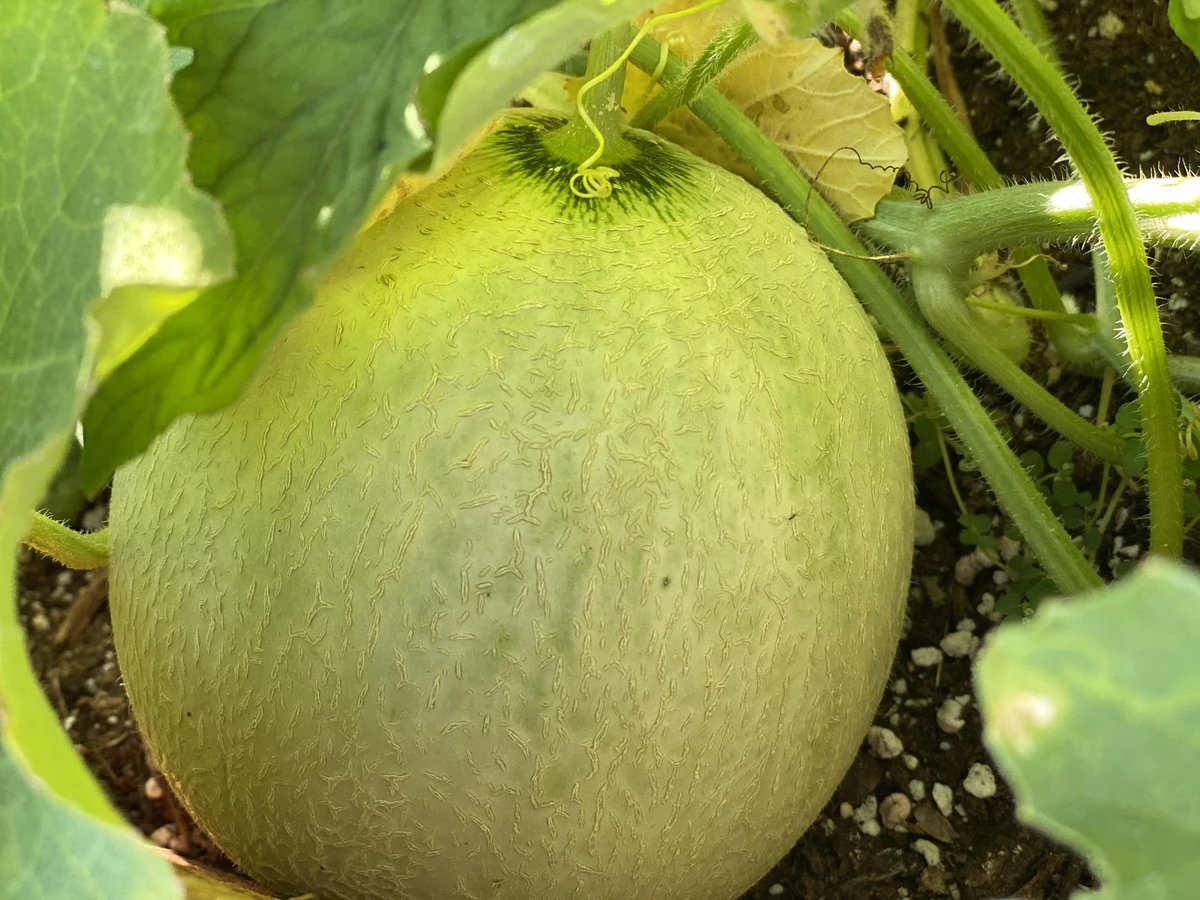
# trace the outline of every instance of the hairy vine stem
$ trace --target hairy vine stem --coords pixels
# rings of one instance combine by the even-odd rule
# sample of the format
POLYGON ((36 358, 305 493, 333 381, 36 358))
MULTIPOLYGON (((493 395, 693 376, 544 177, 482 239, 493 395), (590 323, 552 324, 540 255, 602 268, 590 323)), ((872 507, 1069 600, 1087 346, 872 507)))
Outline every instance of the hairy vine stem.
POLYGON ((1151 514, 1150 547, 1154 552, 1171 557, 1180 557, 1184 532, 1181 452, 1176 420, 1176 401, 1147 258, 1133 209, 1112 151, 1057 67, 1043 55, 994 0, 943 0, 946 6, 1001 65, 1033 103, 1063 145, 1095 207, 1099 234, 1108 255, 1132 372, 1142 411, 1151 514))

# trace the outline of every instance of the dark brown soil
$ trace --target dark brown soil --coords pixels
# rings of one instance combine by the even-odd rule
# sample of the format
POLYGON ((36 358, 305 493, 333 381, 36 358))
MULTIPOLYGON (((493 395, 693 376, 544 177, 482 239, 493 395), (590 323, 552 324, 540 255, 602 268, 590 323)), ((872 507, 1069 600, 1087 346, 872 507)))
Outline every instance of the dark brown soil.
MULTIPOLYGON (((1064 898, 1092 881, 1082 860, 1015 821, 1011 794, 1000 780, 994 796, 974 797, 963 785, 973 766, 991 764, 980 738, 980 717, 973 698, 970 658, 947 658, 934 666, 915 666, 912 651, 935 646, 968 620, 979 637, 995 624, 987 600, 1004 590, 989 567, 967 585, 955 580, 956 564, 971 551, 960 543, 957 510, 943 468, 918 469, 918 503, 938 527, 932 539, 917 551, 908 628, 875 723, 891 732, 904 749, 865 746, 825 813, 797 846, 748 896, 845 900, 884 898, 1064 898), (963 700, 962 730, 947 731, 937 723, 938 711, 951 698, 963 700)), ((221 868, 229 865, 179 809, 155 774, 136 733, 121 685, 105 608, 79 617, 89 595, 103 595, 101 575, 67 572, 27 552, 21 561, 20 606, 35 666, 73 741, 121 809, 153 840, 186 856, 221 868)), ((1150 111, 1200 106, 1197 62, 1168 30, 1165 0, 1061 0, 1050 18, 1063 59, 1130 171, 1176 171, 1195 162, 1200 128, 1182 125, 1151 129, 1143 120, 1150 111), (1100 20, 1114 15, 1125 27, 1115 39, 1101 36, 1100 20)), ((1021 180, 1063 172, 1059 149, 989 61, 948 23, 949 53, 977 135, 1006 175, 1021 180)), ((1169 338, 1181 349, 1196 352, 1194 327, 1200 296, 1190 257, 1168 250, 1155 258, 1162 296, 1171 298, 1166 316, 1169 338)), ((1111 564, 1135 556, 1129 548, 1145 544, 1135 493, 1132 512, 1107 532, 1099 558, 1111 564), (1119 536, 1125 548, 1115 553, 1113 538, 1119 536)), ((1074 407, 1095 402, 1099 384, 1079 376, 1060 379, 1056 390, 1074 407)), ((973 511, 998 516, 976 475, 959 471, 956 484, 973 511)), ((1019 444, 1046 449, 1047 435, 1005 409, 1019 444)), ((1037 353, 1032 364, 1048 374, 1051 366, 1037 353)))

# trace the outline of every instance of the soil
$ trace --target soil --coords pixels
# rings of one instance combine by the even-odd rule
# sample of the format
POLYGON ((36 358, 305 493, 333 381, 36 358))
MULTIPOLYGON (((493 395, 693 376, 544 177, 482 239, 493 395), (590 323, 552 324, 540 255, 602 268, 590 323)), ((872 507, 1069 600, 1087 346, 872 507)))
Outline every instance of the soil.
MULTIPOLYGON (((971 682, 973 636, 984 639, 999 618, 992 605, 1004 590, 1004 572, 991 566, 968 572, 970 549, 960 542, 957 506, 943 467, 917 468, 918 504, 929 516, 930 529, 917 549, 908 625, 878 714, 874 731, 824 813, 794 850, 746 897, 869 900, 876 898, 1062 898, 1095 882, 1081 858, 1017 822, 1011 793, 993 770, 985 747, 971 682), (916 664, 948 638, 950 649, 971 651, 965 657, 946 654, 934 665, 916 664), (987 775, 996 774, 994 793, 987 775)), ((35 667, 70 736, 117 806, 153 841, 195 861, 226 871, 230 866, 173 800, 140 743, 123 690, 106 611, 103 574, 65 571, 27 551, 21 563, 20 610, 35 667)), ((1194 163, 1200 132, 1194 124, 1152 128, 1144 123, 1149 111, 1200 107, 1199 65, 1168 29, 1166 0, 1081 0, 1059 3, 1048 15, 1062 59, 1130 171, 1178 171, 1194 163), (1114 20, 1125 27, 1111 38, 1114 20)), ((983 53, 947 22, 947 53, 976 135, 1006 176, 1019 180, 1064 173, 1059 148, 983 53)), ((1181 351, 1196 352, 1200 284, 1183 253, 1163 250, 1155 258, 1169 341, 1181 351)), ((1103 538, 1098 559, 1114 568, 1136 558, 1145 544, 1143 498, 1134 490, 1103 538)), ((1096 403, 1099 383, 1080 376, 1056 377, 1057 369, 1039 345, 1029 363, 1074 408, 1096 403)), ((1051 438, 998 395, 992 397, 1020 446, 1046 450, 1051 438)), ((1001 513, 973 472, 959 470, 954 479, 967 507, 1003 525, 1001 513)), ((1086 300, 1088 271, 1075 255, 1065 253, 1064 282, 1086 300)), ((95 526, 103 518, 103 505, 89 513, 95 526)), ((916 387, 898 362, 901 383, 916 387)), ((1097 476, 1083 465, 1076 480, 1097 476)))

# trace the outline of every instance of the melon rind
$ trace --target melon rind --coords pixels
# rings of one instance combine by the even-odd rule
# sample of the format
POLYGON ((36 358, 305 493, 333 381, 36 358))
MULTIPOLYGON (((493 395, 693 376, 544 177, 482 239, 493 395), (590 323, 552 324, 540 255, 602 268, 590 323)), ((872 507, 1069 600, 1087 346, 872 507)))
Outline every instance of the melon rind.
POLYGON ((116 478, 111 509, 111 612, 121 667, 144 738, 181 801, 237 864, 277 892, 345 898, 731 898, 746 889, 792 846, 831 795, 867 729, 893 659, 909 577, 913 499, 908 443, 896 389, 879 343, 850 291, 796 223, 740 179, 643 134, 648 189, 629 178, 604 212, 538 182, 509 130, 369 230, 329 273, 313 306, 290 325, 236 405, 178 421, 116 478))

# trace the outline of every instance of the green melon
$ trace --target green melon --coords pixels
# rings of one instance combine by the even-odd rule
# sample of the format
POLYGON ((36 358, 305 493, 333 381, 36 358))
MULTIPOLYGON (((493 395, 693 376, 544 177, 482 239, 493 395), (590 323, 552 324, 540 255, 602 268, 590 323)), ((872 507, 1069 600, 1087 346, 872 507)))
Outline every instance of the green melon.
POLYGON ((276 891, 343 898, 731 898, 751 885, 795 842, 831 795, 865 733, 893 659, 909 575, 913 497, 906 429, 889 367, 865 316, 824 256, 777 207, 736 177, 638 131, 611 198, 584 201, 566 188, 574 167, 546 149, 542 133, 560 122, 530 114, 515 117, 449 173, 361 236, 329 274, 313 307, 292 323, 235 406, 178 421, 115 480, 111 513, 111 606, 120 664, 145 740, 183 803, 238 865, 276 891))

